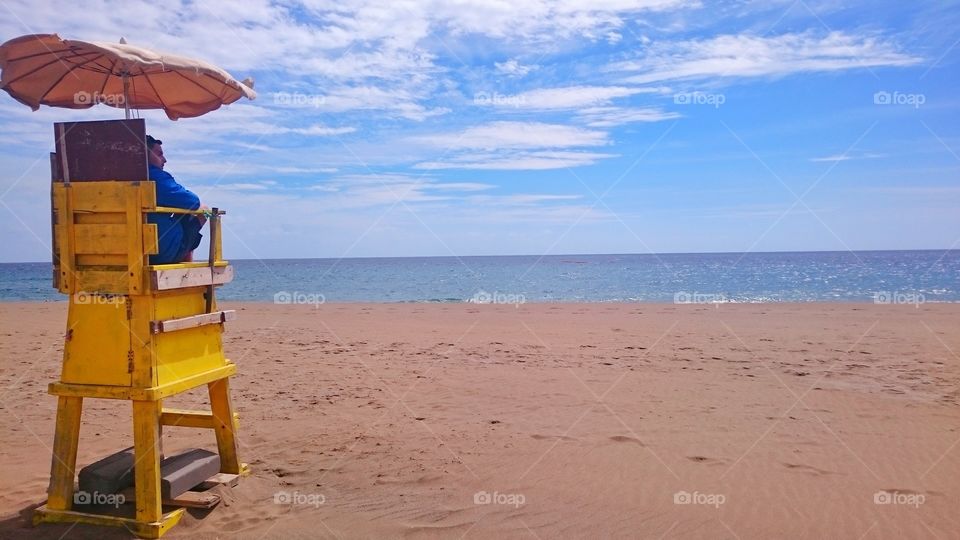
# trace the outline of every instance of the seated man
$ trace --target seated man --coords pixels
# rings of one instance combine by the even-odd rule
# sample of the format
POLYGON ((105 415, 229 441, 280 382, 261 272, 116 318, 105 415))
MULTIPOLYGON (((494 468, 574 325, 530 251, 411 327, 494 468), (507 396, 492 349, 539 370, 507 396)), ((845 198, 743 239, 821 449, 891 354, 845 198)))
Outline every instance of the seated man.
MULTIPOLYGON (((192 252, 199 244, 202 237, 200 230, 207 219, 202 216, 175 214, 150 213, 147 222, 157 224, 159 247, 158 254, 150 256, 150 264, 167 264, 192 261, 192 252)), ((146 139, 148 152, 149 178, 156 186, 156 205, 161 206, 194 210, 203 208, 197 195, 177 183, 173 176, 163 170, 166 160, 163 154, 162 142, 148 135, 146 139)))

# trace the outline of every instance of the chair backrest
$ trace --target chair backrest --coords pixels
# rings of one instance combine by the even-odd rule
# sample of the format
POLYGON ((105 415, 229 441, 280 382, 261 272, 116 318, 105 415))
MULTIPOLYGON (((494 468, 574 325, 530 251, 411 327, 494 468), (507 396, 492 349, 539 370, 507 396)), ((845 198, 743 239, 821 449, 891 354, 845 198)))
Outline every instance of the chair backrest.
POLYGON ((148 181, 144 120, 55 123, 56 153, 52 160, 52 210, 54 285, 62 293, 146 294, 149 288, 144 270, 150 254, 157 254, 157 231, 155 225, 146 223, 144 212, 157 207, 154 183, 148 181))

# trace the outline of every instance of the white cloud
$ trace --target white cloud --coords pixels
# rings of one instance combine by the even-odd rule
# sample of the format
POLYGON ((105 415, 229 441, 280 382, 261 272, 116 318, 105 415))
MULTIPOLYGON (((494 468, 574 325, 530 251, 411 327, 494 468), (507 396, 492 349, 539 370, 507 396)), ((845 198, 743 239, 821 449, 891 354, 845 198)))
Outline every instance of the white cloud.
POLYGON ((741 77, 778 76, 803 72, 832 71, 885 66, 906 66, 919 63, 922 59, 899 51, 893 44, 875 37, 850 35, 842 32, 832 32, 822 37, 809 32, 766 37, 743 35, 723 35, 707 39, 676 42, 654 42, 643 56, 638 59, 611 64, 606 70, 636 74, 625 77, 624 82, 636 84, 646 84, 664 81, 699 79, 715 77, 741 77))
POLYGON ((594 164, 600 160, 618 156, 612 154, 577 152, 539 151, 541 152, 518 152, 495 154, 466 154, 444 161, 431 161, 418 163, 414 167, 418 169, 432 170, 455 169, 498 170, 545 170, 576 167, 594 164))
POLYGON ((842 154, 820 157, 812 158, 808 161, 817 162, 838 162, 859 159, 874 159, 886 156, 882 154, 864 153, 866 154, 857 154, 853 155, 849 154, 842 154))
POLYGON ((413 141, 447 149, 481 149, 485 150, 498 149, 542 148, 565 148, 581 146, 596 146, 608 144, 607 134, 601 131, 589 130, 571 126, 533 122, 498 121, 472 127, 459 132, 411 137, 413 141))
POLYGON ((631 108, 609 107, 592 107, 578 111, 578 115, 589 127, 602 128, 637 122, 655 122, 680 118, 682 114, 664 111, 658 108, 631 108))
POLYGON ((647 88, 614 86, 610 87, 594 86, 571 86, 556 88, 538 89, 522 93, 515 96, 515 101, 521 108, 542 110, 557 109, 570 109, 608 104, 613 99, 644 93, 657 93, 661 91, 656 88, 647 88))
POLYGON ((511 59, 505 62, 495 62, 495 66, 498 72, 513 77, 523 77, 531 71, 538 69, 538 65, 521 65, 517 59, 511 59))

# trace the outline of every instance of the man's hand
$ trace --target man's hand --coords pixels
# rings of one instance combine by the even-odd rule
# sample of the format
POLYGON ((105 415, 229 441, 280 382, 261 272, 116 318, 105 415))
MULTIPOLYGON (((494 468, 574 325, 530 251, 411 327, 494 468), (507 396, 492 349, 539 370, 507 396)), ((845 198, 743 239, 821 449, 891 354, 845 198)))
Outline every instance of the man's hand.
MULTIPOLYGON (((207 219, 205 215, 198 215, 196 216, 200 223, 201 227, 206 224, 207 220, 207 219)), ((205 205, 201 205, 199 209, 200 210, 207 211, 211 209, 205 205)))

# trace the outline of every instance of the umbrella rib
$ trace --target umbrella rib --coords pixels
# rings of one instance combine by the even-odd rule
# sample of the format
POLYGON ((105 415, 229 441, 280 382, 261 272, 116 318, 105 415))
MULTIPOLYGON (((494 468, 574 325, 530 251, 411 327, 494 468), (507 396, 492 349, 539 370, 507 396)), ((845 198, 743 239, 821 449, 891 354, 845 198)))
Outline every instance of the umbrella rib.
POLYGON ((156 94, 157 98, 161 105, 163 110, 166 110, 167 106, 166 106, 160 93, 155 86, 150 78, 149 74, 145 71, 143 71, 143 76, 147 82, 156 94))
MULTIPOLYGON (((45 68, 56 63, 63 63, 64 58, 60 57, 56 57, 55 59, 15 78, 5 83, 4 86, 8 88, 13 84, 23 78, 32 75, 45 68)), ((77 68, 97 59, 97 56, 80 64, 74 64, 75 67, 71 68, 68 73, 77 68)), ((83 55, 78 54, 73 57, 78 57, 83 55)), ((99 54, 91 52, 86 54, 99 54)))
MULTIPOLYGON (((192 80, 184 75, 178 71, 172 71, 177 75, 193 83, 198 87, 212 96, 212 97, 219 98, 221 97, 197 82, 192 80)), ((218 82, 218 83, 225 84, 225 81, 220 81, 206 73, 203 73, 204 76, 211 78, 218 82)))
POLYGON ((65 78, 67 77, 67 75, 73 74, 74 69, 80 69, 84 65, 88 63, 96 60, 96 58, 93 58, 81 64, 77 64, 76 67, 67 71, 61 76, 42 93, 38 102, 42 101, 47 95, 51 91, 65 78))

